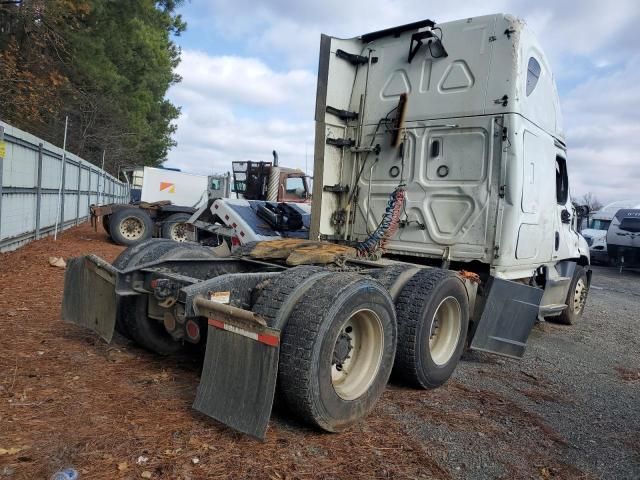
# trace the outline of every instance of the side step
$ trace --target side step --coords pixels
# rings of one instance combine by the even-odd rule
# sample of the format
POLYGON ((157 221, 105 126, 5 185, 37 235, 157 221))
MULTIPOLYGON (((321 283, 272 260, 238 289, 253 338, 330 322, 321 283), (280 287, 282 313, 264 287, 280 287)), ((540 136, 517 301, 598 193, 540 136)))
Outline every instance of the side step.
POLYGON ((539 315, 543 320, 545 316, 546 317, 558 316, 567 308, 567 304, 551 304, 549 305, 541 305, 539 311, 539 315))

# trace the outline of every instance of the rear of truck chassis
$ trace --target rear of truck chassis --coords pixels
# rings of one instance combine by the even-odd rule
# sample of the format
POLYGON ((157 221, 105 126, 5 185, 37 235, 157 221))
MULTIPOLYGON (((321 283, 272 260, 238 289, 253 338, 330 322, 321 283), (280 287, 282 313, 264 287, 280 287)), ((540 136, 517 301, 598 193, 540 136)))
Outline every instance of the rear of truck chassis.
MULTIPOLYGON (((112 265, 92 255, 70 260, 65 278, 63 318, 93 330, 110 342, 115 330, 161 356, 180 353, 189 344, 206 344, 203 370, 194 408, 234 428, 262 439, 265 434, 277 385, 287 409, 305 421, 328 431, 341 431, 367 414, 381 395, 392 371, 405 383, 420 388, 434 388, 444 383, 454 370, 464 346, 474 338, 482 338, 480 349, 490 349, 491 331, 478 327, 479 319, 473 315, 479 279, 478 275, 400 263, 382 265, 364 260, 335 258, 339 264, 289 266, 285 259, 257 259, 250 254, 234 257, 218 257, 211 248, 154 239, 125 250, 112 265)), ((483 322, 493 328, 495 318, 518 316, 525 319, 503 353, 519 357, 537 313, 537 303, 508 302, 503 298, 498 304, 492 299, 492 320, 483 322)), ((272 241, 277 256, 289 247, 290 240, 272 241)), ((299 245, 314 253, 325 246, 301 240, 299 245)), ((523 285, 508 285, 535 295, 539 290, 523 285)), ((484 304, 488 298, 478 297, 484 304)))

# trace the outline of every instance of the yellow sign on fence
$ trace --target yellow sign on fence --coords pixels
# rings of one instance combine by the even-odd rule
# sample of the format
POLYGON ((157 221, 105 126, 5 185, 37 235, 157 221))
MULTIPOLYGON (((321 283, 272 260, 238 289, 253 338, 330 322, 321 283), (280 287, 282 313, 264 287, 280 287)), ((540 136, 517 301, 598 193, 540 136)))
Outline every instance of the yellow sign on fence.
POLYGON ((6 144, 4 141, 0 141, 0 158, 4 158, 6 154, 6 144))

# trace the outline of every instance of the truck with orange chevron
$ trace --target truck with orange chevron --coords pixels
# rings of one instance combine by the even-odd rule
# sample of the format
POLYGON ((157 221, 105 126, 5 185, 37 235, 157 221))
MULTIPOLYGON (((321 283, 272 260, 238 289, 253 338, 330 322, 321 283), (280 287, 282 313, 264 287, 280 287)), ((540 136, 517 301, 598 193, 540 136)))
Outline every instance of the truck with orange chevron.
MULTIPOLYGON (((234 235, 223 235, 228 226, 222 220, 206 215, 198 223, 199 229, 193 228, 190 219, 197 212, 194 221, 211 210, 213 201, 229 210, 234 219, 228 224, 239 223, 245 215, 237 215, 237 210, 247 210, 257 226, 257 208, 261 208, 272 215, 280 209, 296 209, 295 205, 289 206, 285 203, 309 203, 311 198, 307 177, 301 170, 279 166, 277 153, 273 150, 274 162, 256 161, 233 162, 233 174, 198 175, 171 168, 138 167, 120 170, 130 186, 131 200, 130 204, 91 205, 90 210, 92 223, 96 226, 101 222, 104 229, 115 243, 128 246, 135 245, 150 238, 166 238, 177 242, 204 241, 210 244, 212 239, 219 243, 221 239, 232 239, 234 235), (233 192, 238 199, 227 203, 233 192)), ((269 235, 278 235, 278 231, 265 225, 261 230, 270 230, 269 235)))

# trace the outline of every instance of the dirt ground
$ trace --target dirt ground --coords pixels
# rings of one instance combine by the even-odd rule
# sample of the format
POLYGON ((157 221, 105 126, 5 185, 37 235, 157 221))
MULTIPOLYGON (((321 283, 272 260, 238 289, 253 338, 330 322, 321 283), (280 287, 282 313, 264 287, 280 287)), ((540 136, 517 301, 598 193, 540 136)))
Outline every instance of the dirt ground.
POLYGON ((546 323, 535 327, 524 360, 516 361, 475 353, 466 354, 451 382, 434 391, 418 391, 391 384, 373 414, 351 431, 341 434, 325 434, 295 423, 275 408, 265 442, 254 441, 190 409, 199 379, 199 361, 192 358, 161 359, 120 338, 108 346, 91 334, 59 320, 64 270, 48 265, 49 256, 71 257, 92 252, 112 261, 123 248, 109 243, 104 232, 85 225, 64 233, 57 242, 47 238, 0 257, 0 479, 46 479, 60 467, 74 466, 84 479, 321 478, 329 479, 374 478, 618 478, 640 479, 640 274, 596 267, 585 317, 579 325, 568 327, 546 323))

